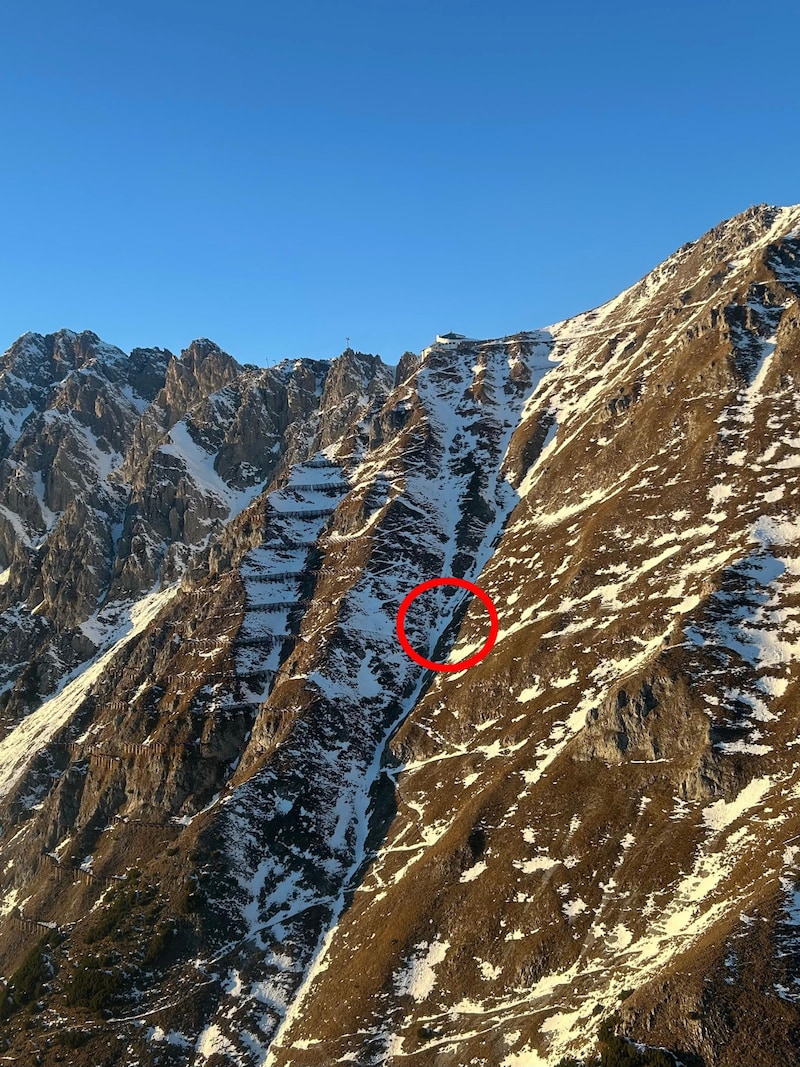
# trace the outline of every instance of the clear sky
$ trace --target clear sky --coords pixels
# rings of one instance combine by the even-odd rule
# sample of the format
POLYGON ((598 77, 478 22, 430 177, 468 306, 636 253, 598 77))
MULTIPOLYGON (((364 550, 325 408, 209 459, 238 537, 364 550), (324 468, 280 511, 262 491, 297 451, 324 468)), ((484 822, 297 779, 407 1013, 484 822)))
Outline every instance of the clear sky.
POLYGON ((541 3, 536 0, 215 0, 137 0, 131 3, 39 0, 36 4, 3 4, 0 19, 0 351, 25 330, 90 329, 119 346, 158 345, 178 351, 196 336, 210 336, 240 360, 263 363, 300 355, 331 357, 350 344, 394 362, 405 349, 418 350, 446 329, 484 338, 542 326, 610 299, 686 241, 752 204, 800 202, 800 106, 796 67, 800 4, 693 0, 541 3))

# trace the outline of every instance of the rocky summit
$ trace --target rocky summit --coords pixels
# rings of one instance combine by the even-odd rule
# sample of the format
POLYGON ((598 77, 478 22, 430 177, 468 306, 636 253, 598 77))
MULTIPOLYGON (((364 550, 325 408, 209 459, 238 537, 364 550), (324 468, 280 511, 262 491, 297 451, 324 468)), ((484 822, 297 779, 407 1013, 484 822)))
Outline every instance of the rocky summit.
MULTIPOLYGON (((481 342, 450 333, 395 367, 350 348, 333 361, 302 359, 266 369, 242 364, 205 339, 176 356, 160 348, 122 352, 91 333, 25 334, 0 357, 0 1049, 2 1062, 83 1067, 325 1067, 341 1064, 423 1067, 651 1064, 703 1067, 787 1067, 800 1061, 800 208, 759 206, 714 228, 606 305, 549 327, 481 342), (401 602, 419 584, 438 577, 465 578, 490 596, 500 619, 496 644, 475 667, 427 670, 402 650, 394 625, 401 602)), ((468 589, 442 584, 414 598, 404 624, 418 654, 451 667, 482 650, 490 628, 485 604, 468 589)))

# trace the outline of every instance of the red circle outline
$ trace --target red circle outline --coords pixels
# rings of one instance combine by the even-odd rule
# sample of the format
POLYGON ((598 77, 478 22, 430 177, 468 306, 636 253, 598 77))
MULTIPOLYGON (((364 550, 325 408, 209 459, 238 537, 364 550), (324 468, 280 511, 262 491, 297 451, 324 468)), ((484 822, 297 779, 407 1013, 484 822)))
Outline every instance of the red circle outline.
POLYGON ((464 579, 453 577, 442 577, 426 581, 413 588, 401 602, 396 619, 396 632, 402 648, 416 663, 428 669, 441 672, 454 672, 466 670, 480 662, 491 650, 497 638, 499 630, 498 616, 494 603, 486 592, 476 585, 464 579), (405 633, 404 622, 407 611, 414 599, 422 593, 441 585, 455 586, 468 590, 480 599, 486 608, 490 618, 490 633, 483 647, 472 656, 453 664, 445 664, 430 660, 417 653, 410 644, 405 633))

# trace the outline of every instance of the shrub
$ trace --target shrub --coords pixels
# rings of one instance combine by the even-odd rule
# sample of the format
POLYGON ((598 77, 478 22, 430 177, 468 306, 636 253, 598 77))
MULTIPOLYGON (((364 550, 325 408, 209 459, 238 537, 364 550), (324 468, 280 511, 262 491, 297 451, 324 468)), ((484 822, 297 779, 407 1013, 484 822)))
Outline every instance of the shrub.
POLYGON ((9 980, 8 984, 0 991, 0 1020, 5 1020, 16 1010, 33 1004, 40 998, 52 973, 47 949, 51 947, 52 935, 46 933, 29 951, 18 968, 9 980))
POLYGON ((58 1033, 55 1038, 56 1043, 60 1046, 69 1049, 76 1049, 81 1047, 87 1043, 91 1038, 91 1032, 84 1030, 65 1030, 58 1033))
POLYGON ((121 983, 121 975, 118 970, 104 970, 96 957, 89 957, 82 961, 78 961, 66 991, 66 1003, 71 1006, 80 1006, 94 1010, 100 1010, 105 1007, 118 990, 121 983))
POLYGON ((174 934, 174 930, 171 923, 162 923, 156 928, 151 937, 143 958, 143 964, 148 964, 153 963, 161 957, 174 934))
POLYGON ((125 885, 117 890, 111 901, 91 928, 85 934, 86 943, 91 944, 108 937, 117 940, 125 939, 131 932, 129 924, 134 908, 152 902, 157 892, 151 885, 140 890, 132 885, 125 885))
POLYGON ((178 900, 176 907, 178 914, 184 915, 188 915, 201 909, 206 897, 204 890, 200 888, 196 882, 189 881, 185 886, 178 900))

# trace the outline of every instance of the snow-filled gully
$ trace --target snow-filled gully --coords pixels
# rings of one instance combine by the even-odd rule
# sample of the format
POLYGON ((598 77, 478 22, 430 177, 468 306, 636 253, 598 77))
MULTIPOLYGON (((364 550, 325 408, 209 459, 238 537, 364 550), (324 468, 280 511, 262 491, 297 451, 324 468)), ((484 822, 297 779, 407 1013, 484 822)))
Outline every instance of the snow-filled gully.
MULTIPOLYGON (((327 951, 349 894, 355 889, 365 860, 372 791, 382 773, 382 762, 389 739, 417 702, 428 679, 398 648, 393 621, 401 599, 415 583, 403 558, 373 574, 363 571, 357 584, 344 593, 333 634, 344 640, 327 667, 307 679, 334 708, 352 707, 351 716, 363 716, 365 695, 374 705, 378 723, 385 714, 377 711, 393 699, 375 672, 389 669, 396 680, 391 688, 407 691, 378 732, 371 726, 369 744, 321 750, 314 758, 336 776, 336 796, 325 835, 327 859, 316 861, 340 867, 336 894, 325 897, 307 891, 295 866, 284 868, 276 855, 253 865, 239 848, 232 862, 242 870, 250 938, 286 937, 298 918, 322 906, 329 911, 312 958, 295 956, 284 971, 272 972, 270 1002, 277 1026, 274 1037, 264 1032, 264 1063, 271 1063, 317 974, 324 970, 327 951), (298 989, 297 973, 304 975, 298 989)), ((411 469, 405 475, 404 499, 411 500, 410 520, 421 532, 407 542, 412 545, 435 528, 443 548, 439 566, 442 574, 451 572, 465 483, 446 466, 466 440, 478 448, 485 447, 472 429, 477 409, 473 400, 460 401, 472 379, 466 367, 458 381, 424 366, 418 377, 419 395, 442 456, 438 481, 411 469)), ((509 366, 507 353, 501 348, 486 355, 486 386, 500 401, 479 412, 497 429, 490 470, 499 471, 522 406, 552 364, 546 359, 551 346, 545 343, 536 349, 531 365, 536 372, 528 396, 517 391, 509 401, 504 389, 509 366)), ((274 595, 267 589, 292 580, 273 577, 303 567, 301 557, 276 559, 267 543, 249 555, 243 567, 249 602, 263 607, 274 595)), ((495 520, 483 530, 467 579, 476 577, 491 556, 494 544, 518 498, 501 476, 485 491, 494 504, 495 520)), ((429 614, 427 648, 431 653, 462 603, 454 598, 444 619, 429 614)), ((286 632, 284 614, 263 625, 272 638, 286 632)), ((338 540, 334 529, 325 536, 330 552, 351 542, 338 540)), ((259 666, 244 657, 240 671, 252 678, 259 666)), ((311 476, 292 474, 289 484, 312 484, 311 476)), ((353 476, 354 487, 372 474, 366 468, 353 476)), ((244 990, 231 1001, 223 1000, 235 1014, 236 1000, 247 995, 244 990)), ((380 523, 374 527, 377 547, 383 535, 380 523)), ((370 456, 372 470, 385 459, 370 456)), ((255 619, 246 629, 255 632, 259 624, 255 619)), ((437 575, 419 574, 418 581, 437 575)), ((230 826, 242 826, 239 817, 230 826)))

